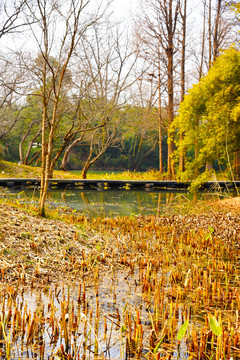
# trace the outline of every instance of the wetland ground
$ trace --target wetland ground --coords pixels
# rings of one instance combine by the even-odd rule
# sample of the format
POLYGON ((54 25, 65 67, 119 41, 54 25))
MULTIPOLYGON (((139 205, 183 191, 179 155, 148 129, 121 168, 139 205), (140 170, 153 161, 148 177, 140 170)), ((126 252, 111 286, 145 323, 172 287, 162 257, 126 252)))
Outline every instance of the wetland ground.
POLYGON ((0 359, 88 359, 92 358, 113 359, 143 358, 152 359, 166 358, 197 359, 240 359, 240 327, 239 318, 240 296, 240 202, 238 197, 199 207, 184 215, 160 216, 137 216, 89 219, 73 211, 50 211, 47 220, 34 215, 34 206, 30 209, 13 201, 1 201, 0 208, 0 359))

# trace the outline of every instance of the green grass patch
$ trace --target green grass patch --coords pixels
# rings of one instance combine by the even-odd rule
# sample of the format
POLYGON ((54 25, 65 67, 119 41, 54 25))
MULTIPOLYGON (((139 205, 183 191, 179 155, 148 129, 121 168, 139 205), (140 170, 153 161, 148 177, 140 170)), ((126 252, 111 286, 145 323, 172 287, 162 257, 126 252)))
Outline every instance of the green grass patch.
MULTIPOLYGON (((157 170, 150 170, 146 172, 128 171, 90 171, 86 174, 88 179, 95 179, 118 180, 157 180, 168 179, 166 174, 161 175, 157 170)), ((13 163, 2 160, 0 160, 0 178, 41 178, 41 168, 24 165, 20 165, 16 163, 13 163)), ((70 171, 65 171, 55 170, 53 176, 54 178, 69 179, 82 179, 82 170, 70 171)))

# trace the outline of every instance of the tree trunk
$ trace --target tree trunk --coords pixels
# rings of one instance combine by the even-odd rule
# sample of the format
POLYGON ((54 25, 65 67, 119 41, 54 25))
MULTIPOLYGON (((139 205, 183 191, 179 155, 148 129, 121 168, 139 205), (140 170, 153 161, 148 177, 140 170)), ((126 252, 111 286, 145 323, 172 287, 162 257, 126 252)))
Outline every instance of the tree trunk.
POLYGON ((60 167, 60 169, 66 171, 66 167, 68 162, 69 162, 69 157, 70 153, 74 146, 75 146, 82 140, 84 135, 81 136, 81 137, 74 140, 66 149, 64 153, 64 154, 60 167))
POLYGON ((240 151, 236 151, 235 153, 234 151, 234 170, 235 178, 236 180, 240 179, 240 151))
MULTIPOLYGON (((184 7, 182 17, 182 50, 181 69, 181 103, 184 99, 185 93, 185 64, 186 36, 186 14, 187 4, 187 0, 184 0, 184 7)), ((185 168, 184 158, 185 158, 186 149, 182 149, 180 153, 179 162, 179 168, 180 172, 183 172, 185 168)), ((184 138, 184 133, 180 131, 180 145, 183 140, 184 138)))
POLYGON ((162 140, 162 123, 161 114, 161 110, 160 108, 159 121, 159 173, 162 174, 163 172, 163 162, 162 157, 163 157, 162 140))
POLYGON ((20 142, 19 147, 19 154, 20 164, 23 164, 23 152, 22 148, 23 142, 23 138, 20 142))
MULTIPOLYGON (((197 136, 195 136, 195 160, 196 160, 199 154, 199 148, 198 143, 197 136)), ((196 178, 199 174, 199 170, 195 165, 195 176, 196 178)), ((199 118, 197 121, 196 129, 198 132, 199 124, 199 118)))
POLYGON ((22 149, 24 141, 25 141, 31 130, 33 126, 34 122, 35 121, 32 121, 29 127, 26 132, 23 136, 20 142, 19 147, 19 153, 20 163, 22 164, 24 163, 25 165, 25 162, 23 156, 23 149, 22 149))
POLYGON ((162 146, 162 111, 161 106, 162 108, 161 99, 161 71, 160 64, 160 60, 159 58, 158 81, 158 103, 159 111, 158 124, 159 140, 158 138, 159 146, 159 173, 162 174, 163 172, 163 164, 162 157, 163 153, 162 146))
MULTIPOLYGON (((199 70, 199 82, 202 77, 203 73, 204 56, 205 52, 205 47, 206 29, 205 31, 206 23, 206 1, 208 0, 204 0, 204 6, 203 25, 203 29, 202 42, 201 47, 202 45, 201 52, 201 58, 199 70)), ((195 142, 195 160, 197 159, 199 152, 199 148, 197 138, 197 136, 196 135, 195 142)), ((195 168, 195 176, 197 177, 199 174, 199 169, 195 168)), ((196 129, 198 132, 199 124, 199 120, 197 122, 196 129)), ((210 37, 210 32, 209 35, 210 37)))
POLYGON ((221 12, 221 6, 222 0, 218 0, 217 8, 217 12, 215 21, 215 25, 213 41, 213 60, 215 60, 219 55, 220 46, 219 35, 219 27, 221 12))
POLYGON ((87 177, 87 172, 89 169, 91 165, 90 162, 87 161, 84 166, 83 171, 82 169, 82 174, 81 175, 82 179, 86 179, 87 177))
POLYGON ((36 163, 34 164, 36 164, 40 156, 41 152, 41 150, 40 150, 30 159, 32 160, 28 161, 26 165, 31 165, 36 159, 36 163))
MULTIPOLYGON (((41 216, 45 216, 45 204, 48 188, 48 186, 49 178, 53 176, 54 163, 52 160, 52 156, 53 144, 55 132, 56 125, 57 111, 59 103, 59 92, 58 92, 55 97, 55 102, 54 106, 51 120, 50 129, 48 136, 47 150, 45 154, 44 161, 44 168, 42 168, 42 174, 44 174, 43 179, 43 184, 41 181, 41 188, 40 199, 39 212, 41 216)), ((63 74, 61 74, 62 76, 63 78, 63 74)), ((44 126, 45 128, 45 124, 44 122, 44 126)), ((61 78, 59 81, 60 82, 61 78)), ((60 85, 59 88, 60 90, 60 85)))
POLYGON ((169 144, 168 142, 168 173, 170 177, 170 179, 174 178, 175 174, 175 172, 173 158, 172 158, 175 147, 174 146, 174 142, 172 139, 169 144))
MULTIPOLYGON (((212 34, 211 23, 211 10, 212 4, 211 0, 209 0, 209 68, 211 67, 212 63, 211 63, 213 58, 213 62, 219 54, 219 49, 220 45, 219 38, 219 24, 220 20, 221 6, 222 0, 217 0, 218 4, 217 5, 217 12, 215 22, 214 32, 213 39, 213 45, 211 38, 212 34)), ((213 163, 206 163, 205 166, 205 171, 209 171, 213 169, 213 163)))
MULTIPOLYGON (((173 30, 172 7, 172 0, 170 0, 169 3, 169 8, 168 31, 168 48, 166 49, 168 61, 168 78, 167 82, 168 94, 168 127, 170 127, 173 121, 174 113, 174 108, 173 85, 173 53, 174 55, 173 48, 173 30)), ((170 136, 171 137, 167 140, 169 141, 168 148, 168 167, 167 171, 171 179, 175 175, 172 156, 174 149, 174 141, 172 137, 170 136)))
POLYGON ((205 171, 209 171, 213 169, 213 163, 209 163, 207 162, 205 166, 205 171))
MULTIPOLYGON (((41 175, 41 186, 40 190, 39 207, 39 215, 41 216, 45 216, 45 207, 46 191, 44 191, 45 180, 46 170, 46 154, 47 150, 46 145, 46 135, 47 115, 47 108, 46 87, 46 63, 44 60, 43 71, 43 105, 42 126, 42 154, 41 175)), ((45 55, 46 56, 47 54, 47 49, 45 55)))
POLYGON ((55 162, 54 165, 52 161, 49 168, 49 179, 52 179, 53 178, 53 174, 55 165, 55 162))
MULTIPOLYGON (((178 45, 179 39, 179 28, 180 0, 150 0, 142 2, 146 4, 146 11, 142 19, 142 24, 140 24, 139 38, 143 38, 143 43, 145 43, 147 49, 146 56, 146 62, 148 63, 149 59, 147 58, 153 52, 150 43, 156 44, 155 48, 158 49, 158 59, 152 59, 150 56, 150 64, 156 64, 156 60, 161 61, 166 70, 164 73, 164 77, 166 77, 167 87, 167 129, 171 132, 170 128, 174 118, 174 92, 175 80, 173 76, 175 72, 174 61, 175 55, 179 49, 178 45), (152 14, 148 12, 150 6, 152 14), (177 46, 174 47, 175 40, 177 46), (141 30, 144 34, 140 34, 141 30)), ((174 148, 174 140, 169 133, 168 143, 169 141, 167 160, 168 167, 167 171, 170 177, 174 177, 175 173, 172 156, 174 148)), ((159 117, 159 153, 162 154, 161 135, 161 120, 159 117)), ((162 160, 160 154, 159 159, 159 169, 162 170, 162 160)))
POLYGON ((203 23, 203 32, 202 36, 201 53, 201 58, 199 70, 199 82, 203 74, 204 55, 205 53, 205 46, 206 28, 206 0, 204 0, 204 4, 203 23))
MULTIPOLYGON (((184 157, 186 153, 186 149, 181 149, 179 157, 179 170, 180 172, 184 172, 185 168, 185 161, 184 157)), ((183 142, 184 138, 184 133, 182 132, 180 132, 180 145, 183 142)))
POLYGON ((25 156, 24 163, 25 165, 29 165, 29 163, 28 159, 30 155, 31 150, 34 142, 38 137, 41 133, 42 129, 39 129, 35 136, 32 138, 29 144, 27 152, 25 156))
POLYGON ((209 55, 208 64, 208 68, 209 70, 211 66, 212 56, 212 42, 211 35, 212 37, 211 22, 211 9, 212 7, 211 0, 209 0, 209 13, 208 17, 209 15, 208 22, 208 28, 209 44, 209 55))
POLYGON ((66 171, 67 167, 67 165, 69 162, 69 158, 70 150, 69 152, 65 152, 61 163, 60 168, 61 170, 66 171))

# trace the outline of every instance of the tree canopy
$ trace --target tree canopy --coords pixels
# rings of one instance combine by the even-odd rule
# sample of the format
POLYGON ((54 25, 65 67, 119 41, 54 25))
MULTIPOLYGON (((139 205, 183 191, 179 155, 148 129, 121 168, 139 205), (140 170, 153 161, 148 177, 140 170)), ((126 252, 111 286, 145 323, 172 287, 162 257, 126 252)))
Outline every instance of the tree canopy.
POLYGON ((0 54, 0 132, 1 156, 8 160, 42 166, 42 188, 46 192, 48 181, 56 167, 82 169, 82 176, 86 176, 90 166, 95 169, 129 169, 144 170, 159 167, 159 177, 175 177, 177 167, 189 179, 194 177, 206 167, 210 168, 213 163, 222 169, 230 167, 237 170, 240 161, 238 121, 240 109, 239 98, 239 3, 220 0, 193 2, 185 0, 148 0, 140 2, 133 19, 133 27, 116 22, 111 13, 115 1, 70 0, 66 3, 61 0, 40 0, 36 2, 21 0, 12 1, 3 0, 3 5, 0 9, 0 39, 3 45, 0 54), (180 102, 184 99, 187 88, 196 81, 200 81, 188 93, 180 108, 179 114, 175 120, 180 102), (236 47, 224 52, 218 60, 221 49, 227 49, 234 42, 236 47), (199 16, 196 22, 194 16, 198 11, 199 16), (175 153, 178 163, 173 163, 175 153), (174 153, 175 140, 178 150, 174 153))
POLYGON ((188 92, 184 100, 180 105, 179 114, 174 121, 173 128, 185 133, 184 140, 178 143, 178 150, 175 152, 177 157, 180 151, 185 149, 186 159, 186 176, 192 178, 196 175, 196 171, 201 170, 206 164, 217 160, 219 166, 225 168, 230 167, 230 162, 240 149, 240 145, 239 141, 240 131, 239 125, 240 119, 240 52, 233 47, 227 50, 216 60, 206 76, 201 79, 198 84, 194 85, 188 92))

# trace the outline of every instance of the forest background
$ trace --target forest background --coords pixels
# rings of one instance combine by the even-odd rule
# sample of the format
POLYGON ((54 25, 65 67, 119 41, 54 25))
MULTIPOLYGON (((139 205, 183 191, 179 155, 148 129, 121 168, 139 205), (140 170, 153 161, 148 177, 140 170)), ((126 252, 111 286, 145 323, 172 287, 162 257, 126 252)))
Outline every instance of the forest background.
POLYGON ((207 0, 197 1, 197 12, 191 0, 154 0, 136 1, 138 6, 132 14, 131 21, 119 21, 113 11, 115 1, 45 0, 32 1, 18 0, 6 1, 2 0, 0 10, 1 21, 0 26, 0 155, 1 159, 28 165, 42 166, 51 178, 54 169, 81 169, 84 179, 89 169, 102 170, 142 170, 157 169, 162 177, 191 179, 200 174, 208 174, 218 171, 224 172, 228 178, 240 176, 239 112, 240 106, 239 1, 207 0))

